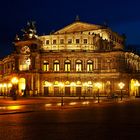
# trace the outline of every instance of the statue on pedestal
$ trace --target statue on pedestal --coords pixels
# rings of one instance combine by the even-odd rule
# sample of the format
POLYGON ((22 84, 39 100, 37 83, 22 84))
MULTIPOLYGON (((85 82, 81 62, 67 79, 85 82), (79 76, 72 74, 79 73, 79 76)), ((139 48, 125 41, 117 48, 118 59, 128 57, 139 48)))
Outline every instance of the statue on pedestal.
POLYGON ((30 39, 37 38, 36 32, 37 34, 35 23, 34 21, 30 22, 27 22, 27 27, 26 28, 21 30, 24 34, 23 33, 23 38, 26 39, 30 39))

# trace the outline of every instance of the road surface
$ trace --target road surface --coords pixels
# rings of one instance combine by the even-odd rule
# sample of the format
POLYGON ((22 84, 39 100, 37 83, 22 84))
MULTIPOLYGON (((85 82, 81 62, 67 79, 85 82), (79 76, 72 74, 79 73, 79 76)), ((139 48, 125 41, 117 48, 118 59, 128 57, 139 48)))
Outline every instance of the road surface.
POLYGON ((116 103, 104 103, 88 105, 78 107, 73 105, 72 107, 50 107, 43 103, 41 104, 31 104, 12 106, 10 111, 10 106, 1 108, 0 121, 0 140, 140 140, 140 100, 132 100, 132 101, 116 103), (9 111, 2 111, 2 109, 9 111))

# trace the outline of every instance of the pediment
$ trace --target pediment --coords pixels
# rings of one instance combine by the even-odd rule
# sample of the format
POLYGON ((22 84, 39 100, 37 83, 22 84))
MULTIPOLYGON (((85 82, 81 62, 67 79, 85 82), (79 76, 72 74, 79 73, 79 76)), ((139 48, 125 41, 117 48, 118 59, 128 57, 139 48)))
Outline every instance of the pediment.
POLYGON ((58 34, 71 33, 84 31, 95 30, 102 28, 102 26, 93 24, 86 23, 78 21, 79 22, 75 22, 59 30, 54 33, 54 34, 58 34))

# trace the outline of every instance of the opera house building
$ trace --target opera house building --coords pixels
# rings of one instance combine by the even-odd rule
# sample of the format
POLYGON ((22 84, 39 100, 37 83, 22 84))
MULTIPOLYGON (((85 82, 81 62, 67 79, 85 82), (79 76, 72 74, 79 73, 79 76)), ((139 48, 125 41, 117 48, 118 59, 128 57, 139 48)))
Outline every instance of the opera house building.
POLYGON ((27 26, 22 31, 22 35, 18 36, 17 34, 12 47, 14 47, 13 51, 10 55, 6 56, 0 60, 0 94, 4 94, 9 95, 12 87, 16 85, 17 93, 20 96, 24 95, 31 96, 79 96, 94 96, 98 92, 100 92, 100 95, 106 96, 110 96, 113 94, 120 94, 120 90, 125 95, 131 96, 135 96, 139 95, 139 91, 140 69, 140 56, 132 52, 126 51, 124 43, 124 37, 113 31, 108 27, 103 25, 99 25, 91 24, 83 22, 77 20, 65 27, 48 35, 38 36, 34 22, 27 23, 27 26))

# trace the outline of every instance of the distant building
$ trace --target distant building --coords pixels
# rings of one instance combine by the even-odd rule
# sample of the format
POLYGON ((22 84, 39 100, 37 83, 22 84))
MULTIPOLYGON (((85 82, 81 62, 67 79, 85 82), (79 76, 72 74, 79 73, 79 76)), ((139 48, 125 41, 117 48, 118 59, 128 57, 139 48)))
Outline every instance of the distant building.
POLYGON ((71 24, 59 30, 48 35, 38 36, 36 32, 36 28, 33 22, 27 24, 27 27, 23 31, 23 37, 16 36, 14 43, 14 52, 10 55, 7 56, 0 61, 0 94, 10 94, 10 90, 12 87, 11 80, 14 76, 18 78, 17 88, 17 92, 20 96, 25 94, 31 96, 35 95, 38 96, 95 96, 98 90, 101 95, 105 95, 109 96, 113 94, 120 94, 120 90, 122 90, 123 94, 131 95, 135 95, 139 94, 140 66, 140 58, 138 55, 131 52, 124 51, 124 38, 111 30, 111 29, 105 26, 96 25, 83 22, 77 20, 71 24), (119 87, 119 82, 124 83, 123 87, 119 87), (100 86, 97 86, 97 83, 100 83, 100 86))

